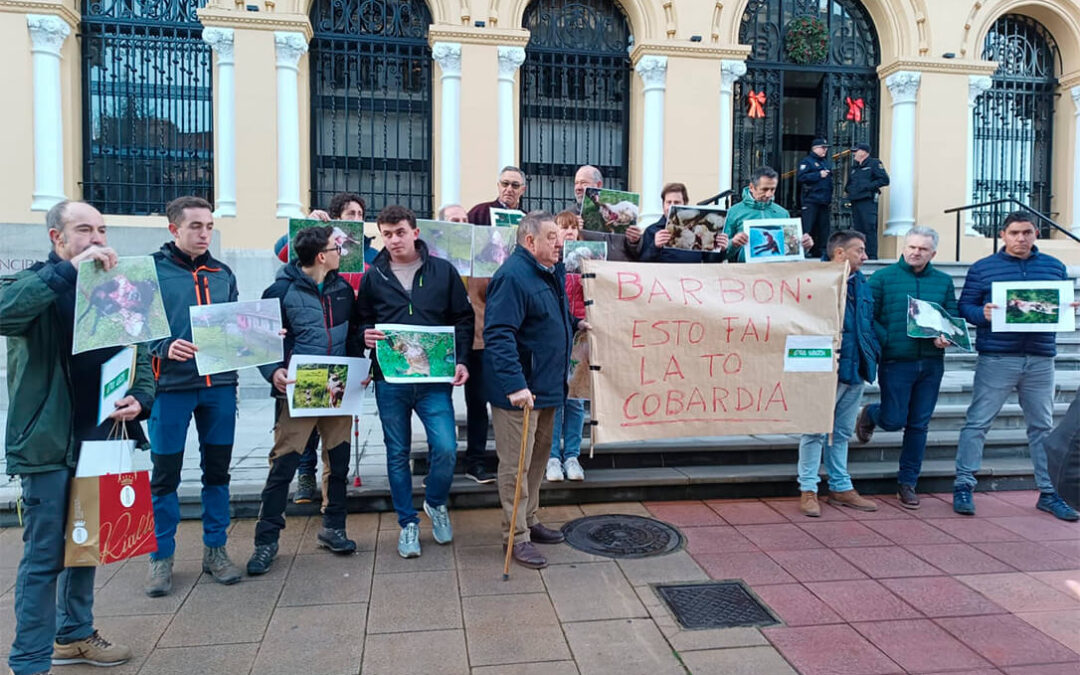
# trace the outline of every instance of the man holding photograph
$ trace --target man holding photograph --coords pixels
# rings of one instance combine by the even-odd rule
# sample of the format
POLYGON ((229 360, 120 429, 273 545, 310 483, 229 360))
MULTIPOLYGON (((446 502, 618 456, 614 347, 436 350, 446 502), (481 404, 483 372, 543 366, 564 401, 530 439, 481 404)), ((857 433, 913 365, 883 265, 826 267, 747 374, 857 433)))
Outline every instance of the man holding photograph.
MULTIPOLYGON (((581 240, 586 241, 607 241, 608 259, 614 261, 635 261, 639 259, 642 245, 642 231, 639 224, 626 228, 625 233, 601 232, 580 228, 581 240)), ((576 213, 581 224, 581 215, 586 188, 603 188, 603 173, 592 165, 583 165, 575 172, 574 189, 575 202, 565 208, 576 213)))
MULTIPOLYGON (((744 226, 747 221, 770 219, 785 219, 790 217, 788 211, 774 202, 779 178, 779 174, 769 166, 762 166, 753 172, 748 186, 744 188, 742 201, 732 206, 727 215, 725 223, 725 233, 730 243, 727 249, 727 260, 731 262, 746 262, 746 253, 745 248, 749 241, 749 234, 744 226)), ((814 243, 812 236, 804 233, 801 242, 804 250, 810 250, 814 243)))
MULTIPOLYGON (((280 533, 284 528, 289 486, 299 466, 306 443, 316 427, 326 449, 324 459, 329 468, 322 528, 317 536, 318 545, 336 553, 353 553, 357 545, 346 536, 346 494, 352 415, 292 418, 285 396, 288 379, 288 364, 286 360, 259 367, 263 375, 272 385, 271 394, 275 400, 274 444, 269 455, 270 470, 261 495, 261 505, 255 530, 254 551, 247 564, 248 575, 259 575, 268 572, 277 553, 280 533)), ((352 288, 337 272, 341 256, 340 246, 332 243, 332 226, 308 227, 296 234, 293 245, 297 260, 280 268, 274 283, 261 296, 280 301, 282 325, 286 332, 283 350, 285 355, 361 356, 363 348, 355 321, 350 321, 355 306, 352 288)))
POLYGON ((387 336, 374 325, 391 323, 421 326, 453 326, 455 330, 456 367, 453 382, 391 383, 385 380, 376 360, 373 367, 376 399, 386 447, 388 479, 399 525, 398 554, 404 558, 420 557, 419 519, 413 503, 413 488, 410 464, 412 412, 416 412, 424 426, 427 438, 429 471, 426 481, 423 508, 431 521, 433 538, 440 544, 452 542, 452 527, 447 506, 457 449, 452 387, 464 385, 470 376, 466 363, 473 340, 474 314, 464 283, 452 263, 429 255, 426 244, 420 239, 415 216, 411 210, 400 206, 388 206, 377 215, 377 222, 384 245, 362 282, 357 301, 357 324, 363 331, 364 344, 374 355, 376 343, 387 336))
POLYGON ((165 206, 172 240, 154 254, 161 293, 171 331, 171 337, 151 343, 157 395, 149 422, 153 470, 151 480, 157 550, 150 557, 145 593, 154 598, 171 593, 173 564, 180 513, 178 494, 188 427, 194 416, 199 438, 202 473, 203 571, 211 574, 218 583, 232 584, 241 580, 242 572, 228 557, 225 546, 230 522, 229 473, 237 410, 237 372, 230 371, 204 376, 198 374, 188 308, 212 303, 235 302, 238 297, 236 278, 228 266, 212 257, 209 251, 214 227, 211 204, 198 196, 183 196, 165 206))
POLYGON ((724 251, 729 241, 726 232, 716 233, 714 251, 698 251, 681 249, 669 246, 672 236, 671 232, 667 229, 668 219, 672 206, 681 206, 689 203, 687 187, 681 183, 668 183, 662 189, 663 214, 659 220, 646 228, 642 237, 642 248, 640 258, 642 262, 694 263, 701 262, 723 262, 725 258, 724 251))
MULTIPOLYGON (((1065 521, 1080 521, 1080 514, 1058 495, 1052 483, 1048 467, 1046 440, 1053 428, 1055 332, 992 332, 991 327, 992 311, 1000 308, 991 301, 992 282, 1019 281, 1059 281, 1068 279, 1066 267, 1060 260, 1040 251, 1036 245, 1038 231, 1031 215, 1018 211, 1007 216, 1000 230, 1002 245, 997 253, 977 261, 969 268, 959 303, 960 314, 977 328, 976 348, 979 354, 975 371, 972 398, 957 446, 953 507, 958 514, 975 515, 972 493, 977 483, 975 473, 980 469, 986 433, 1010 394, 1016 390, 1025 419, 1036 487, 1041 491, 1035 507, 1065 521)), ((1074 302, 1070 311, 1074 311, 1080 304, 1074 302)))

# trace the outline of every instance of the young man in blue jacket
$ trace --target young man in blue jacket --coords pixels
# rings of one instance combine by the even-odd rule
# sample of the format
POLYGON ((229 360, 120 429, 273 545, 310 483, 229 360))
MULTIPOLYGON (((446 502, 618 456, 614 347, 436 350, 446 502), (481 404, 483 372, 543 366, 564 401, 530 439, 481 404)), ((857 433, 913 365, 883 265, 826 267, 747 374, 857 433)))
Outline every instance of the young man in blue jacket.
MULTIPOLYGON (((1056 334, 1052 332, 992 332, 991 315, 999 307, 992 303, 992 282, 1068 280, 1066 268, 1060 260, 1039 251, 1036 245, 1037 230, 1030 216, 1021 211, 1007 215, 1000 231, 1003 246, 997 253, 977 261, 969 268, 959 302, 959 311, 966 320, 977 327, 976 347, 979 354, 974 377, 972 399, 957 447, 953 508, 958 514, 975 515, 972 493, 977 483, 975 476, 981 465, 985 436, 1009 394, 1016 390, 1024 414, 1036 486, 1040 492, 1036 507, 1063 520, 1077 521, 1080 515, 1057 494, 1049 475, 1045 442, 1053 427, 1054 359, 1056 352, 1056 334)), ((1075 311, 1078 302, 1070 307, 1060 307, 1058 311, 1075 311)))
POLYGON ((199 437, 202 471, 203 570, 223 585, 239 582, 243 572, 229 559, 225 547, 229 522, 229 469, 234 438, 237 404, 237 375, 235 370, 201 377, 197 371, 189 311, 190 306, 234 302, 238 297, 236 278, 227 265, 213 258, 209 252, 214 224, 211 204, 200 197, 188 196, 176 198, 165 207, 173 240, 154 254, 162 296, 172 336, 151 344, 158 393, 149 422, 153 470, 151 481, 157 551, 151 554, 145 592, 152 598, 171 593, 173 564, 180 513, 177 489, 179 485, 188 426, 194 416, 199 437))
POLYGON ((827 434, 806 434, 801 437, 799 448, 798 481, 801 494, 800 509, 805 516, 817 517, 821 514, 817 496, 820 465, 824 459, 832 501, 840 505, 866 511, 877 511, 876 503, 857 494, 847 469, 848 442, 853 433, 864 385, 875 380, 880 348, 874 328, 874 301, 868 282, 859 270, 867 258, 865 250, 865 236, 857 230, 837 231, 828 238, 827 253, 832 262, 850 264, 841 344, 833 431, 830 439, 827 434))

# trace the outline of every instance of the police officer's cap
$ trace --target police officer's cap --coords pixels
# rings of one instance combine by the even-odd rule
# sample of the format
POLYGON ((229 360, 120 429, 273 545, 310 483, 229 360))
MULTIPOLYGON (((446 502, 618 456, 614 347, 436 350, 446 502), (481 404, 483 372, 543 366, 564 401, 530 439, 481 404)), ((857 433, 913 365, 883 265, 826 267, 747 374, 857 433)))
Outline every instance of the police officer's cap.
POLYGON ((829 145, 828 141, 823 138, 814 138, 811 145, 811 148, 822 146, 823 147, 828 147, 829 145))
POLYGON ((870 153, 871 149, 870 145, 866 143, 857 143, 853 148, 854 152, 860 150, 870 153))

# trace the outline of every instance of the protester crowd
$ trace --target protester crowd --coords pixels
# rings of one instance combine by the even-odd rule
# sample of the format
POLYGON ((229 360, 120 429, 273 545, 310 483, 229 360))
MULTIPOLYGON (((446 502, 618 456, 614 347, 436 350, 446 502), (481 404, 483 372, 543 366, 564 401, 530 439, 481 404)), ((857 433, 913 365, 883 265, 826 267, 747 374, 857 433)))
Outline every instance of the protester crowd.
MULTIPOLYGON (((437 544, 454 538, 448 504, 457 453, 452 387, 464 386, 467 410, 466 475, 480 483, 496 482, 504 514, 504 542, 519 565, 541 569, 548 561, 536 544, 559 543, 564 535, 538 521, 541 481, 585 480, 579 459, 586 402, 568 397, 567 377, 574 334, 589 329, 580 277, 566 272, 560 258, 565 240, 605 240, 610 260, 715 264, 744 262, 748 221, 789 216, 774 200, 779 175, 768 166, 757 170, 730 210, 712 251, 673 249, 664 218, 619 234, 583 230, 580 213, 586 188, 604 186, 600 170, 583 165, 575 176, 573 201, 557 215, 535 210, 519 221, 516 247, 492 278, 462 278, 451 263, 432 255, 419 233, 415 214, 401 206, 385 206, 375 218, 382 244, 355 285, 337 272, 342 254, 329 225, 306 228, 276 247, 285 262, 262 297, 280 302, 285 360, 260 368, 275 400, 274 439, 247 575, 265 574, 274 563, 292 479, 300 472, 296 502, 323 500, 319 545, 338 554, 356 550, 346 531, 346 484, 352 416, 292 417, 284 400, 292 355, 364 356, 387 336, 375 326, 387 323, 454 327, 456 350, 452 383, 389 383, 375 362, 371 375, 385 442, 390 491, 399 526, 398 552, 404 558, 420 556, 420 517, 415 507, 409 459, 413 411, 426 429, 429 467, 421 506, 437 544), (490 410, 498 463, 485 465, 490 410), (512 519, 520 456, 524 464, 520 508, 512 519), (320 490, 314 478, 320 446, 324 468, 320 490)), ((236 584, 245 574, 225 551, 229 519, 229 476, 237 407, 237 372, 198 375, 188 308, 238 299, 237 278, 209 252, 214 225, 211 203, 196 197, 179 197, 165 207, 171 239, 153 257, 172 336, 138 346, 135 383, 102 425, 85 412, 97 403, 100 364, 119 348, 71 354, 76 270, 86 260, 108 269, 118 263, 101 214, 88 203, 61 201, 46 216, 51 249, 47 259, 4 281, 0 291, 0 333, 8 338, 10 404, 6 442, 8 472, 21 475, 25 549, 16 580, 15 637, 8 663, 14 675, 48 672, 52 664, 118 665, 131 657, 131 650, 102 637, 92 625, 94 567, 64 567, 64 535, 71 481, 81 442, 106 437, 118 421, 151 452, 155 552, 150 556, 145 591, 152 598, 170 594, 180 508, 177 494, 189 421, 196 420, 202 475, 203 570, 221 584, 236 584), (139 420, 148 420, 149 439, 143 438, 139 420)), ((1040 508, 1065 521, 1079 517, 1058 494, 1048 472, 1046 442, 1052 428, 1054 333, 992 333, 990 285, 997 280, 1067 280, 1065 265, 1036 247, 1037 229, 1027 215, 1012 213, 1001 225, 1002 249, 971 266, 958 302, 951 277, 933 266, 939 235, 928 227, 914 227, 905 235, 901 258, 867 279, 859 269, 877 250, 876 198, 889 176, 867 146, 858 146, 847 185, 856 229, 832 232, 828 221, 834 170, 822 138, 797 171, 803 193, 803 247, 814 257, 849 265, 833 432, 801 437, 797 472, 802 514, 819 517, 818 473, 823 463, 832 502, 870 512, 878 505, 856 492, 846 466, 849 438, 867 443, 876 428, 904 431, 897 476, 899 501, 905 508, 919 508, 917 484, 944 367, 945 339, 918 339, 907 336, 908 297, 931 301, 976 327, 978 356, 971 404, 957 447, 954 510, 969 516, 986 433, 1010 393, 1016 390, 1025 416, 1040 508), (861 407, 863 387, 877 379, 881 402, 861 407)), ((520 210, 528 182, 522 170, 507 166, 498 174, 496 198, 467 210, 453 203, 439 209, 438 220, 490 225, 489 208, 520 210)), ((362 197, 345 192, 311 217, 322 221, 366 219, 362 197)), ((669 183, 660 196, 665 209, 690 202, 685 184, 669 183)))

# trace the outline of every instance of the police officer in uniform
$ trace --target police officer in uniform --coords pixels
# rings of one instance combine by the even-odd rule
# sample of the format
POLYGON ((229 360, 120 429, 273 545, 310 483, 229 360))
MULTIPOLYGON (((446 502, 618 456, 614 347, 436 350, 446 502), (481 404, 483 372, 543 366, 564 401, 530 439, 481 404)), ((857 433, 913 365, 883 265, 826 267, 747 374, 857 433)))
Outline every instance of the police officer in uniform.
POLYGON ((877 217, 877 199, 881 188, 889 185, 889 177, 880 160, 870 157, 871 147, 865 143, 859 143, 853 149, 854 153, 846 189, 846 194, 851 203, 853 222, 853 228, 866 236, 866 253, 869 259, 877 259, 878 234, 877 217))
POLYGON ((810 234, 815 244, 809 253, 813 259, 821 259, 824 245, 827 241, 831 232, 830 215, 833 192, 833 163, 828 154, 828 141, 822 138, 816 138, 812 141, 811 152, 799 163, 796 178, 801 187, 802 219, 803 234, 810 234))

